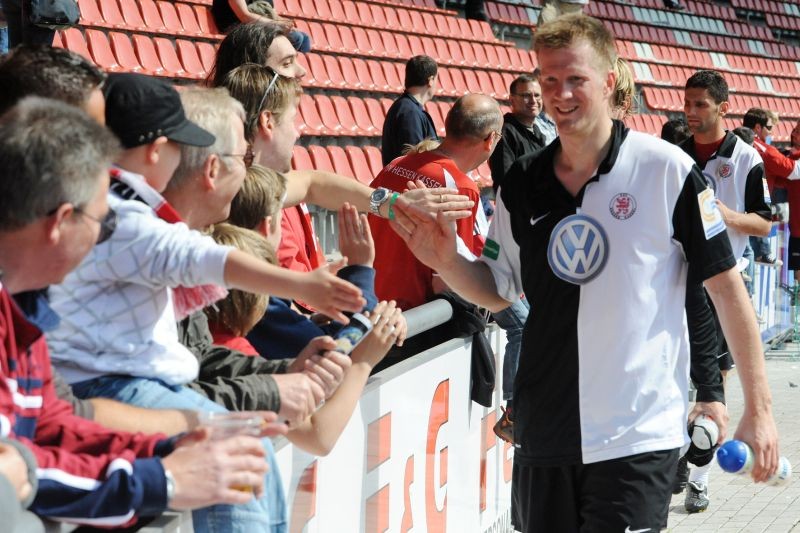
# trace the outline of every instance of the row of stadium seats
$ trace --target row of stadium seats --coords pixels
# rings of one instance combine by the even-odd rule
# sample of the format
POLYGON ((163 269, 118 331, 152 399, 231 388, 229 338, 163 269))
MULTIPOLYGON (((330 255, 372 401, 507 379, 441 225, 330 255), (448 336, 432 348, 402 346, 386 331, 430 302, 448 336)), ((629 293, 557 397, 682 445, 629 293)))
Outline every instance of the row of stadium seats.
POLYGON ((405 8, 396 4, 382 4, 367 2, 355 2, 348 0, 276 0, 275 6, 278 13, 296 19, 306 19, 310 21, 329 22, 350 26, 384 30, 400 33, 416 34, 421 32, 412 30, 425 28, 428 33, 452 39, 485 42, 496 41, 488 23, 437 13, 426 12, 415 9, 405 8))
POLYGON ((112 29, 120 31, 139 32, 217 40, 222 38, 208 6, 181 2, 171 2, 159 0, 79 0, 81 16, 80 24, 84 26, 112 29))
POLYGON ((732 52, 723 53, 706 51, 680 46, 673 46, 632 41, 618 40, 617 47, 622 57, 631 60, 640 60, 663 63, 667 63, 679 66, 690 65, 697 68, 711 68, 726 71, 738 71, 753 74, 768 74, 774 77, 800 77, 800 62, 740 54, 732 52))
POLYGON ((800 17, 800 7, 795 3, 780 2, 773 0, 731 0, 731 4, 734 8, 753 13, 771 13, 781 15, 787 15, 800 17))
POLYGON ((431 56, 443 65, 499 69, 513 71, 530 71, 533 67, 533 56, 529 51, 493 42, 476 42, 428 36, 423 34, 409 35, 330 23, 312 22, 297 19, 296 27, 310 35, 315 51, 369 57, 380 57, 392 59, 404 59, 423 54, 431 56))
MULTIPOLYGON (((787 98, 761 96, 757 97, 739 94, 731 94, 729 100, 730 105, 729 113, 735 115, 744 115, 749 108, 758 107, 775 111, 782 117, 800 119, 800 109, 797 108, 795 99, 787 98)), ((655 87, 643 87, 642 89, 647 105, 654 110, 675 112, 682 111, 684 107, 684 89, 661 88, 655 87)))
MULTIPOLYGON (((299 57, 299 63, 309 72, 303 80, 303 86, 308 87, 336 90, 348 90, 378 92, 397 94, 404 91, 405 63, 384 61, 314 53, 313 52, 299 57)), ((508 99, 508 86, 517 75, 507 72, 440 67, 438 73, 437 96, 455 97, 471 92, 482 92, 502 100, 508 99)))
MULTIPOLYGON (((296 170, 304 170, 313 169, 334 172, 338 174, 354 178, 365 184, 369 184, 373 179, 383 168, 380 150, 373 146, 347 146, 343 147, 335 145, 324 146, 312 145, 307 148, 299 145, 293 148, 292 168, 296 170)), ((479 182, 480 186, 491 186, 491 174, 488 164, 484 163, 474 171, 474 178, 479 182)))
POLYGON ((107 34, 100 30, 87 28, 84 35, 78 28, 70 28, 55 35, 54 46, 65 47, 82 55, 93 61, 105 70, 112 72, 135 72, 157 76, 197 80, 204 79, 215 63, 215 49, 212 44, 200 41, 196 42, 185 39, 172 40, 164 37, 135 34, 131 35, 122 32, 112 31, 107 34))
MULTIPOLYGON (((736 72, 725 72, 724 76, 732 92, 761 93, 772 95, 776 94, 782 96, 800 96, 800 78, 774 78, 752 74, 744 74, 736 72)), ((696 71, 698 67, 683 67, 653 63, 643 63, 632 60, 631 65, 635 75, 635 80, 640 83, 675 86, 679 87, 696 71)))

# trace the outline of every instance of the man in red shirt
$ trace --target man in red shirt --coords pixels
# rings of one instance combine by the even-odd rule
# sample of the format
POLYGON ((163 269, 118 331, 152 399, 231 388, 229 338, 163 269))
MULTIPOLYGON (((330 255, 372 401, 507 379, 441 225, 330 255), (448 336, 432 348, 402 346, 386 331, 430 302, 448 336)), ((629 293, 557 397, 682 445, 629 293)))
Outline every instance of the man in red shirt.
MULTIPOLYGON (((503 118, 496 100, 484 95, 472 94, 463 97, 456 101, 446 118, 446 138, 438 148, 432 151, 410 154, 395 159, 378 174, 370 186, 396 191, 405 190, 408 181, 421 181, 428 188, 448 187, 454 188, 474 202, 472 216, 457 221, 457 233, 459 237, 459 250, 464 254, 480 255, 484 241, 476 227, 476 213, 479 208, 479 192, 475 182, 466 175, 488 159, 501 137, 503 118)), ((395 300, 402 309, 414 308, 428 301, 445 286, 434 281, 435 272, 417 260, 385 219, 372 216, 369 219, 376 246, 375 268, 376 272, 375 290, 379 299, 395 300)))

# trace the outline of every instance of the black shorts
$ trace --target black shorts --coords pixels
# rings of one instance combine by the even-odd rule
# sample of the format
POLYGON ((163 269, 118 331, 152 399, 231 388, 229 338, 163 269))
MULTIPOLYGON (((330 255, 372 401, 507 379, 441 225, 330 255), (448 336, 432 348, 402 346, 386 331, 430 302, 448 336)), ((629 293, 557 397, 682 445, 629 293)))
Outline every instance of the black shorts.
POLYGON ((656 532, 666 528, 672 488, 679 456, 679 449, 651 452, 591 464, 547 467, 513 464, 511 520, 516 529, 524 533, 572 533, 600 533, 645 530, 656 532))
POLYGON ((788 258, 788 270, 800 270, 800 238, 796 237, 789 237, 788 258))

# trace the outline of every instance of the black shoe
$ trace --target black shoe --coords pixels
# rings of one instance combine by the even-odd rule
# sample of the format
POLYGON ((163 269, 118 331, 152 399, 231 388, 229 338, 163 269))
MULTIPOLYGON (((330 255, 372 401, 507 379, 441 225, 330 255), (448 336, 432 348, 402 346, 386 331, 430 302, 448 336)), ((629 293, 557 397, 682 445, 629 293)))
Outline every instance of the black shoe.
POLYGON ((708 507, 710 502, 708 496, 708 487, 702 483, 689 481, 687 485, 686 494, 684 505, 685 510, 689 513, 696 513, 705 511, 708 507))
POLYGON ((681 457, 678 462, 676 476, 673 483, 672 494, 681 494, 686 488, 689 476, 689 470, 688 461, 685 457, 681 457))

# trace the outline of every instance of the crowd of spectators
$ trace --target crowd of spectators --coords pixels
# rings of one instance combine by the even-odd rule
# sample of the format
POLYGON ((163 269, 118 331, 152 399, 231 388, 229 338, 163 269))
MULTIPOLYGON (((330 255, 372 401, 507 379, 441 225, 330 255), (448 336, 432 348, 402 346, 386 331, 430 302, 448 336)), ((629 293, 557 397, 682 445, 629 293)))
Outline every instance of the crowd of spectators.
MULTIPOLYGON (((392 348, 404 345, 407 329, 402 310, 421 305, 454 288, 406 245, 409 236, 398 233, 396 216, 453 224, 456 255, 473 263, 482 256, 497 259, 498 243, 487 238, 494 194, 482 195, 471 173, 489 161, 494 189, 520 186, 520 159, 554 150, 558 129, 542 98, 544 81, 539 70, 518 76, 509 86, 509 113, 488 95, 472 94, 456 99, 445 120, 445 137, 440 139, 425 106, 437 92, 438 63, 428 56, 415 56, 406 63, 405 89, 388 110, 382 136, 383 169, 369 185, 323 170, 291 170, 292 149, 299 138, 296 122, 305 71, 296 58, 312 49, 310 39, 276 14, 271 1, 214 0, 212 11, 225 35, 205 87, 177 88, 163 80, 138 74, 106 74, 78 54, 51 46, 53 32, 26 23, 25 0, 2 0, 12 50, 0 64, 0 292, 0 508, 19 532, 42 529, 38 518, 107 527, 130 526, 169 509, 191 510, 195 531, 287 531, 287 508, 271 438, 280 435, 313 454, 329 454, 350 417, 370 374, 392 348), (328 262, 319 245, 308 204, 337 212, 340 259, 328 262), (353 313, 363 313, 374 327, 362 344, 346 355, 333 339, 353 313), (243 414, 257 420, 256 429, 217 439, 202 413, 243 414)), ((719 128, 727 105, 727 87, 708 71, 696 74, 687 85, 687 121, 667 121, 661 136, 683 147, 709 175, 719 174, 719 158, 748 157, 733 171, 746 173, 745 186, 717 200, 739 258, 749 241, 758 262, 780 266, 769 233, 769 194, 784 197, 800 211, 800 122, 792 133, 792 148, 785 155, 770 144, 777 116, 769 110, 749 109, 738 137, 719 128), (696 102, 707 100, 722 111, 712 123, 696 102), (761 186, 760 167, 769 187, 761 186)), ((508 335, 503 381, 504 414, 494 432, 514 443, 514 382, 530 306, 518 283, 491 314, 508 335)), ((616 132, 634 111, 635 87, 630 65, 615 56, 606 114, 616 132)), ((589 0, 552 0, 541 10, 541 24, 583 9, 589 0)), ((790 268, 800 270, 800 217, 791 218, 790 268)), ((693 474, 692 510, 701 510, 708 479, 693 474)), ((485 19, 482 2, 469 2, 469 18, 485 19)), ((721 332, 719 351, 727 351, 721 332)))

